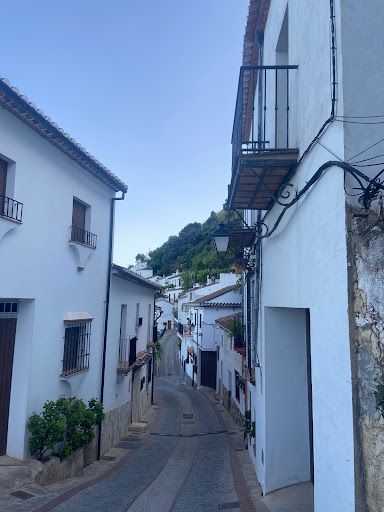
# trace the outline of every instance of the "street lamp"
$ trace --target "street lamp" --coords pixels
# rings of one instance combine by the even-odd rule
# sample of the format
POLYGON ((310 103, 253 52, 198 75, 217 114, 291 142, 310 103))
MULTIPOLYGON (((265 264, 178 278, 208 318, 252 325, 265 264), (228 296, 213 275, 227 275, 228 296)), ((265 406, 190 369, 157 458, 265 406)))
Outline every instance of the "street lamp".
POLYGON ((225 227, 223 223, 220 223, 218 228, 213 234, 213 238, 216 248, 216 250, 218 254, 225 253, 227 252, 229 243, 230 235, 228 231, 225 227))

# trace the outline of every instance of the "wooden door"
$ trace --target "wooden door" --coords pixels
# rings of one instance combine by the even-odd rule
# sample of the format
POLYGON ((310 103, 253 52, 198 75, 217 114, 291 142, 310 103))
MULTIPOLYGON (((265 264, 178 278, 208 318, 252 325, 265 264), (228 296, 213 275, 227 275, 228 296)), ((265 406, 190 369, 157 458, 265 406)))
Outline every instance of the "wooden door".
POLYGON ((0 320, 0 456, 6 453, 8 422, 11 385, 13 361, 16 327, 16 318, 4 318, 0 320))
POLYGON ((168 320, 168 329, 171 329, 172 327, 172 321, 170 320, 168 320))
POLYGON ((217 360, 217 353, 212 351, 201 351, 201 385, 209 387, 216 389, 216 382, 217 360))

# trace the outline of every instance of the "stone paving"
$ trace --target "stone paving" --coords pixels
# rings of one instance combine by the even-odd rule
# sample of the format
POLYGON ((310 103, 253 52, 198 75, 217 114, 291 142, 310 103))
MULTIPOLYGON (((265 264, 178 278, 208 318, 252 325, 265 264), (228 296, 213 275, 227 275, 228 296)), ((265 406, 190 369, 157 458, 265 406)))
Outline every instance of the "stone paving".
POLYGON ((261 512, 268 510, 260 499, 261 491, 248 452, 244 448, 243 434, 227 412, 216 399, 213 390, 201 388, 197 391, 186 386, 181 379, 177 357, 177 337, 174 331, 167 331, 163 338, 164 358, 159 367, 160 377, 155 380, 155 404, 145 419, 148 423, 148 433, 130 433, 130 437, 136 437, 138 442, 129 441, 130 449, 115 447, 105 454, 105 458, 85 468, 83 476, 72 478, 43 487, 33 484, 27 484, 19 490, 32 495, 28 500, 8 494, 0 496, 0 510, 6 512, 41 512, 90 511, 137 512, 150 510, 184 512, 222 510, 247 512, 251 510, 261 512), (167 486, 166 474, 175 485, 167 486), (174 478, 180 462, 180 478, 174 478), (152 509, 147 508, 152 499, 152 509), (151 432, 163 435, 150 435, 151 432))

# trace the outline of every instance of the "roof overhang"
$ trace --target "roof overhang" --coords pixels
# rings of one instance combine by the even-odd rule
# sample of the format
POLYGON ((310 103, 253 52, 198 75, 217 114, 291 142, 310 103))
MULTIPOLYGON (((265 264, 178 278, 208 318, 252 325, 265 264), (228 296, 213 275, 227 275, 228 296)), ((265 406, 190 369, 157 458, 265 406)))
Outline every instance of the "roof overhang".
POLYGON ((121 191, 126 193, 128 186, 89 153, 63 130, 31 102, 29 102, 27 97, 20 94, 17 88, 11 86, 6 79, 0 79, 0 106, 2 107, 18 118, 24 123, 82 167, 89 172, 115 192, 121 191))

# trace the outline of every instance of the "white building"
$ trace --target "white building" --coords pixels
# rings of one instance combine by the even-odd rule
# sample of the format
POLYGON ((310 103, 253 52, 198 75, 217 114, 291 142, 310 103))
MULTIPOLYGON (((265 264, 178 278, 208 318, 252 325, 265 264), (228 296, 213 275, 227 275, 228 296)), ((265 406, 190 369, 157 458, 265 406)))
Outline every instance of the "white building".
POLYGON ((230 285, 219 289, 204 296, 200 296, 193 301, 185 304, 189 311, 189 317, 191 324, 187 324, 187 328, 183 330, 183 334, 179 331, 182 338, 180 355, 183 372, 186 383, 195 386, 201 385, 210 387, 216 390, 217 360, 217 350, 219 346, 220 339, 219 334, 219 326, 215 324, 215 320, 219 318, 227 315, 241 312, 241 294, 235 291, 235 285, 230 285))
POLYGON ((161 309, 161 313, 157 320, 157 327, 160 332, 165 328, 170 329, 174 328, 174 310, 175 306, 170 301, 163 297, 156 300, 156 306, 161 309))
POLYGON ((153 278, 153 269, 149 266, 147 262, 141 262, 136 265, 131 267, 130 268, 131 271, 136 273, 145 278, 149 279, 153 278))
POLYGON ((45 400, 56 400, 60 395, 81 397, 86 401, 93 397, 100 398, 105 305, 113 235, 113 218, 116 192, 126 193, 127 186, 72 139, 6 81, 0 79, 0 199, 1 203, 0 228, 0 258, 2 270, 0 277, 0 360, 2 364, 0 392, 0 453, 23 459, 28 453, 26 427, 27 418, 35 411, 40 413, 45 400))
POLYGON ((129 424, 140 420, 150 407, 152 400, 154 353, 153 333, 154 329, 154 294, 162 288, 128 269, 114 264, 111 273, 111 286, 108 319, 108 330, 106 350, 106 357, 104 391, 103 401, 106 412, 106 417, 102 425, 101 444, 101 454, 106 451, 127 434, 129 424))
POLYGON ((383 75, 383 66, 377 50, 383 48, 384 3, 339 0, 308 2, 297 0, 251 0, 244 42, 243 65, 240 76, 233 134, 233 163, 228 205, 230 210, 246 210, 246 228, 233 232, 229 243, 236 249, 247 248, 243 289, 247 347, 248 379, 248 406, 256 423, 256 434, 250 453, 264 493, 300 482, 314 482, 314 512, 382 511, 383 507, 384 465, 384 438, 383 421, 375 407, 375 378, 384 372, 380 347, 384 341, 381 319, 384 312, 382 283, 384 246, 380 205, 380 183, 370 181, 382 168, 383 143, 381 118, 369 117, 384 114, 384 98, 380 91, 383 75))
POLYGON ((246 402, 245 395, 245 387, 239 384, 245 381, 244 376, 244 360, 246 353, 243 333, 240 328, 238 333, 233 328, 235 322, 242 327, 242 314, 239 313, 220 318, 215 321, 219 329, 218 335, 219 339, 219 345, 218 349, 219 355, 217 363, 217 394, 224 407, 229 411, 231 415, 238 425, 243 426, 246 402))

